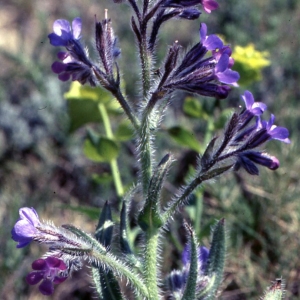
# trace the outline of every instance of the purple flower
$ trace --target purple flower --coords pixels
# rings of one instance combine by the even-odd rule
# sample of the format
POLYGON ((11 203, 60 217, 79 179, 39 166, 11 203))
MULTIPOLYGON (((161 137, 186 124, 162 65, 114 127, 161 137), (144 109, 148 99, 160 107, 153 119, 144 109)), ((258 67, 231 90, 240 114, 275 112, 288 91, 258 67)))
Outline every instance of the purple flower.
POLYGON ((49 34, 48 37, 50 40, 51 45, 56 46, 68 46, 71 41, 74 40, 79 40, 80 38, 81 28, 82 24, 81 22, 81 18, 77 17, 72 22, 72 28, 71 26, 69 22, 69 21, 63 19, 59 19, 55 21, 53 25, 53 29, 54 33, 49 34))
POLYGON ((237 82, 239 79, 239 73, 230 69, 231 65, 230 61, 230 57, 225 53, 223 53, 219 59, 215 67, 215 75, 216 79, 223 83, 227 84, 231 84, 237 86, 237 82))
POLYGON ((205 23, 201 23, 200 28, 200 41, 207 50, 213 50, 220 49, 223 47, 223 43, 221 39, 216 35, 211 35, 207 36, 207 26, 205 23))
POLYGON ((259 175, 259 171, 255 164, 259 164, 268 168, 272 170, 276 170, 279 166, 280 165, 279 160, 275 157, 268 154, 254 151, 246 151, 248 152, 243 152, 238 155, 238 159, 236 164, 235 166, 235 170, 237 170, 241 167, 242 167, 251 175, 259 175))
MULTIPOLYGON (((239 115, 239 122, 240 124, 238 130, 240 131, 247 126, 254 116, 259 116, 263 114, 267 107, 264 103, 260 102, 255 102, 252 93, 248 91, 245 91, 244 95, 241 96, 245 103, 245 110, 242 111, 239 115)), ((240 133, 238 137, 236 137, 235 141, 239 140, 241 136, 249 136, 249 135, 253 130, 257 128, 257 125, 250 128, 249 128, 244 132, 240 133)))
POLYGON ((34 271, 30 273, 26 276, 26 280, 29 285, 34 285, 42 281, 39 287, 40 292, 44 295, 51 295, 54 290, 53 284, 57 284, 61 283, 67 279, 67 267, 65 263, 61 260, 55 257, 48 257, 45 259, 38 259, 32 263, 32 268, 34 271))
POLYGON ((211 13, 212 10, 216 10, 219 6, 217 2, 213 0, 200 0, 201 3, 205 11, 205 12, 210 13, 211 13))
POLYGON ((230 69, 234 62, 231 56, 231 50, 229 46, 224 46, 220 38, 215 35, 211 35, 207 36, 207 28, 206 24, 202 23, 200 29, 200 42, 193 47, 185 56, 181 63, 171 74, 170 78, 164 86, 165 90, 170 90, 179 89, 206 96, 222 99, 226 98, 231 88, 226 85, 230 84, 236 86, 239 78, 239 73, 230 69), (208 51, 211 51, 212 55, 206 58, 205 57, 208 51))
POLYGON ((251 92, 247 91, 245 91, 244 95, 241 96, 245 103, 246 109, 247 111, 252 113, 254 116, 258 116, 262 114, 266 109, 267 108, 266 104, 265 104, 261 102, 254 102, 254 98, 251 92))
POLYGON ((58 74, 58 78, 62 81, 66 81, 70 79, 79 81, 82 85, 88 82, 93 86, 95 85, 95 78, 93 70, 93 65, 88 58, 87 54, 80 42, 79 43, 81 28, 81 20, 79 17, 72 20, 72 28, 68 21, 60 19, 55 21, 53 27, 54 32, 48 35, 50 42, 53 46, 65 46, 67 51, 63 52, 59 52, 57 56, 60 61, 56 61, 52 64, 51 68, 54 73, 58 74))
POLYGON ((285 143, 290 143, 290 141, 288 137, 289 135, 289 130, 283 127, 276 127, 278 126, 274 125, 275 117, 272 113, 269 121, 262 121, 259 117, 258 119, 258 123, 257 128, 260 129, 264 129, 268 132, 265 133, 269 136, 269 139, 275 139, 281 141, 285 143))
POLYGON ((21 248, 24 247, 29 244, 38 232, 39 231, 35 228, 40 225, 40 223, 38 215, 34 208, 32 208, 24 207, 19 210, 20 219, 17 221, 14 227, 11 232, 12 236, 12 239, 17 242, 18 242, 17 248, 21 248))

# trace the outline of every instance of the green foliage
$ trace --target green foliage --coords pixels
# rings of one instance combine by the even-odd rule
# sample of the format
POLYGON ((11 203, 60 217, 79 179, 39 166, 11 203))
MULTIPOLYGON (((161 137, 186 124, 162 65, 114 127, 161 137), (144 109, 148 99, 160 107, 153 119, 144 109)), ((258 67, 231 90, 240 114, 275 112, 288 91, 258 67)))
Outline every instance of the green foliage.
POLYGON ((118 157, 119 151, 119 147, 117 143, 113 140, 109 138, 101 136, 97 134, 93 131, 90 128, 87 133, 87 137, 85 140, 83 147, 83 152, 87 158, 88 158, 93 161, 98 162, 109 162, 113 160, 118 157))
POLYGON ((168 129, 169 136, 170 135, 172 138, 175 141, 180 145, 186 147, 195 151, 200 152, 200 145, 198 139, 196 138, 194 133, 180 126, 175 126, 168 129))
POLYGON ((82 126, 89 123, 102 121, 101 115, 99 113, 98 106, 100 103, 105 105, 106 109, 109 114, 115 115, 121 113, 120 107, 117 101, 113 99, 110 93, 102 88, 98 87, 83 86, 78 82, 72 82, 70 89, 64 96, 67 101, 68 105, 68 112, 70 120, 70 131, 72 132, 76 130, 82 126))
POLYGON ((183 108, 183 112, 188 116, 200 119, 206 120, 210 117, 204 109, 202 104, 198 99, 191 97, 186 97, 184 101, 183 108))

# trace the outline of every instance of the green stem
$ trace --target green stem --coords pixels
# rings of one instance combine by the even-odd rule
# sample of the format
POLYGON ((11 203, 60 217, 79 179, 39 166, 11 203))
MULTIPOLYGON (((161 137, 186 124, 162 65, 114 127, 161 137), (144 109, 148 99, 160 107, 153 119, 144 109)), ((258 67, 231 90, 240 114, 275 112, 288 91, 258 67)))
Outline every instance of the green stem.
POLYGON ((119 86, 117 87, 109 82, 105 76, 105 75, 100 72, 94 68, 93 69, 94 73, 96 77, 104 88, 111 92, 113 96, 117 99, 121 106, 136 130, 139 128, 139 124, 137 119, 127 101, 120 90, 119 86))
POLYGON ((187 186, 179 197, 173 201, 169 208, 165 212, 162 217, 164 225, 169 219, 169 218, 173 216, 179 206, 183 204, 190 195, 196 188, 199 185, 204 181, 202 177, 200 176, 201 177, 197 177, 187 186))
POLYGON ((203 209, 203 191, 201 188, 201 191, 197 193, 196 206, 195 222, 194 227, 196 232, 196 236, 199 237, 201 230, 201 220, 203 209))
MULTIPOLYGON (((117 194, 120 197, 124 195, 124 191, 122 183, 118 166, 116 158, 110 161, 110 163, 111 169, 115 186, 117 194)), ((103 103, 99 103, 98 108, 101 115, 106 133, 106 136, 111 139, 115 138, 114 137, 111 126, 108 114, 104 104, 103 103)))
POLYGON ((143 88, 143 95, 144 101, 146 101, 148 96, 149 96, 149 92, 151 85, 151 55, 148 50, 147 47, 146 37, 143 37, 142 35, 142 39, 140 47, 140 56, 142 67, 143 88))
POLYGON ((145 284, 146 284, 148 291, 148 299, 151 300, 157 300, 159 299, 159 295, 157 277, 158 277, 157 270, 157 259, 158 237, 158 233, 157 231, 151 232, 151 231, 146 233, 146 244, 145 251, 144 272, 145 284))
POLYGON ((129 119, 133 125, 136 131, 139 127, 139 123, 135 115, 134 115, 132 110, 127 101, 124 97, 122 93, 119 88, 115 91, 111 91, 112 93, 116 98, 120 104, 127 115, 129 119))

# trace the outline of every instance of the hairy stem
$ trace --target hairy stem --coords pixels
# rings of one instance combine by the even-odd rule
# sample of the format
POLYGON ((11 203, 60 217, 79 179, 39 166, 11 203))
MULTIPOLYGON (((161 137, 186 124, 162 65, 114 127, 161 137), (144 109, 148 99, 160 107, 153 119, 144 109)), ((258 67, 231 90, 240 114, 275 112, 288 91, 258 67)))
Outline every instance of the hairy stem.
POLYGON ((149 299, 152 300, 157 300, 159 299, 159 295, 157 277, 158 277, 157 270, 157 257, 158 237, 158 233, 157 231, 151 232, 151 231, 146 233, 146 243, 145 252, 144 271, 145 283, 148 289, 149 299))
POLYGON ((113 90, 111 91, 112 93, 118 101, 130 120, 136 131, 139 127, 139 123, 137 119, 127 101, 120 90, 120 88, 115 89, 117 90, 113 90))
MULTIPOLYGON (((134 272, 134 270, 129 268, 125 265, 110 255, 104 254, 97 251, 98 252, 94 251, 93 250, 92 255, 96 261, 100 261, 103 265, 108 267, 120 275, 125 277, 133 286, 137 292, 147 299, 149 298, 148 295, 148 291, 146 286, 142 280, 141 279, 140 275, 134 272)), ((97 265, 96 263, 96 267, 98 267, 97 265)))
POLYGON ((117 100, 120 104, 124 111, 127 115, 132 124, 136 130, 138 129, 139 125, 138 121, 132 109, 129 105, 127 101, 124 97, 118 85, 117 87, 115 82, 111 83, 105 76, 105 74, 101 74, 99 70, 95 69, 93 69, 95 75, 104 88, 111 92, 112 94, 117 100))

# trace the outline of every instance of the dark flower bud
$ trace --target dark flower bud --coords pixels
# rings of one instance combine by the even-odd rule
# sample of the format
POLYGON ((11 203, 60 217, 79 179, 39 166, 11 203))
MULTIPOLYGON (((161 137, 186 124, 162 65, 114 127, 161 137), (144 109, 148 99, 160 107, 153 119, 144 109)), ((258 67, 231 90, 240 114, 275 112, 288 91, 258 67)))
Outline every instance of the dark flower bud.
POLYGON ((198 9, 194 8, 189 8, 185 9, 177 16, 184 19, 193 20, 198 19, 201 13, 198 9))

